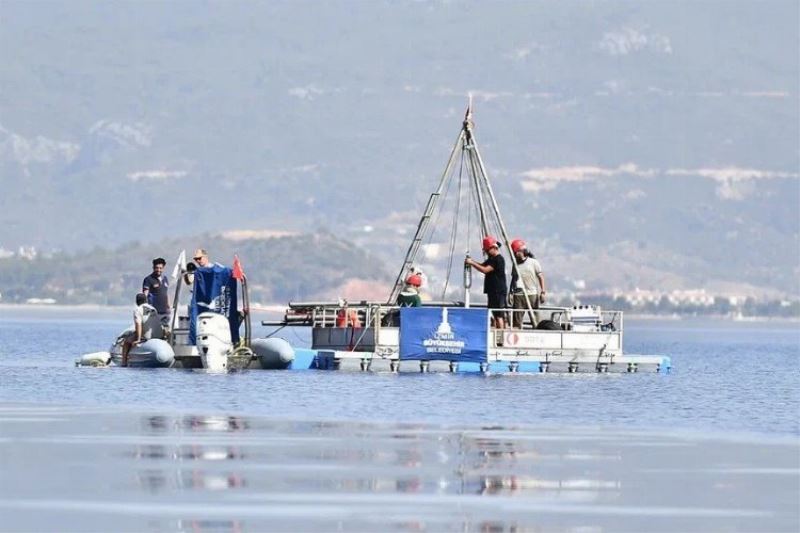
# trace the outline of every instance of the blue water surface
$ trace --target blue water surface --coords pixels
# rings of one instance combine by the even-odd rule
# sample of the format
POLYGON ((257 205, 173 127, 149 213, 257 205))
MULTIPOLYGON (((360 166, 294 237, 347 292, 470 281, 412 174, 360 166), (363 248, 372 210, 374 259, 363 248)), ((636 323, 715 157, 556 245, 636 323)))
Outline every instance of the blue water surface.
MULTIPOLYGON (((302 420, 382 421, 451 424, 623 427, 628 428, 800 435, 800 331, 797 323, 759 323, 682 320, 678 321, 626 320, 625 353, 670 355, 673 373, 496 375, 402 374, 345 372, 252 370, 223 374, 167 369, 76 368, 73 361, 83 353, 104 350, 127 323, 126 313, 97 310, 93 312, 20 312, 7 307, 0 309, 0 403, 42 403, 91 407, 107 406, 129 410, 155 409, 163 412, 186 411, 217 411, 302 420)), ((284 338, 296 344, 308 336, 289 331, 284 338)))

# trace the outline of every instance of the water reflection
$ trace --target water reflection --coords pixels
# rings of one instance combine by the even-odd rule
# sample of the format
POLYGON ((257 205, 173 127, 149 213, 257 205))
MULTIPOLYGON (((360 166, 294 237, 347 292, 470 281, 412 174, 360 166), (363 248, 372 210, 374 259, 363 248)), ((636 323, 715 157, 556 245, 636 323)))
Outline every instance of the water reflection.
POLYGON ((143 491, 151 493, 158 493, 168 487, 168 478, 162 470, 153 470, 145 469, 137 473, 137 479, 138 485, 143 491))
POLYGON ((506 475, 508 476, 483 476, 479 478, 480 489, 477 493, 488 495, 521 493, 527 491, 546 491, 551 495, 566 491, 580 491, 585 494, 574 494, 568 499, 573 500, 578 499, 584 502, 594 496, 601 491, 618 491, 622 488, 620 481, 605 481, 593 479, 580 479, 558 480, 539 479, 529 476, 506 475))
POLYGON ((171 417, 156 415, 158 416, 149 416, 144 418, 144 424, 146 428, 155 433, 171 432, 177 429, 181 429, 193 431, 228 432, 234 432, 245 431, 249 429, 247 421, 244 418, 236 416, 195 416, 171 417))
MULTIPOLYGON (((571 502, 612 501, 620 496, 623 488, 613 466, 620 461, 619 453, 598 450, 595 441, 577 441, 566 447, 557 441, 521 439, 516 431, 493 426, 483 431, 438 430, 414 425, 396 426, 387 431, 378 426, 328 422, 264 421, 235 416, 204 416, 188 415, 183 417, 150 416, 143 419, 145 433, 162 437, 166 443, 134 445, 129 457, 142 464, 136 476, 140 490, 152 493, 196 491, 222 493, 234 491, 257 494, 293 494, 318 493, 339 494, 470 495, 496 498, 511 497, 550 502, 556 501, 571 502)), ((480 531, 513 531, 508 523, 490 521, 480 524, 480 531)), ((205 527, 216 522, 192 521, 185 522, 205 527)))
POLYGON ((178 531, 203 532, 210 532, 241 533, 246 531, 244 523, 239 520, 180 520, 177 525, 178 531))
MULTIPOLYGON (((481 533, 516 533, 522 531, 527 531, 527 528, 521 528, 516 524, 504 524, 503 522, 495 521, 488 521, 486 522, 481 522, 478 529, 481 533)), ((464 530, 469 530, 469 524, 465 524, 464 530)))
POLYGON ((0 505, 7 530, 48 530, 68 510, 73 530, 192 531, 241 531, 302 530, 461 530, 470 531, 651 529, 655 523, 667 530, 745 529, 793 530, 798 521, 797 498, 798 444, 794 442, 703 440, 680 435, 617 432, 606 430, 481 429, 380 424, 278 421, 249 417, 209 416, 134 416, 123 413, 86 415, 65 410, 58 422, 48 422, 48 435, 42 436, 43 423, 15 421, 0 443, 4 458, 0 505), (47 482, 31 483, 31 473, 46 456, 47 482), (754 503, 753 494, 777 495, 754 503))
POLYGON ((238 473, 217 473, 200 470, 184 470, 173 472, 163 469, 145 469, 138 472, 137 481, 140 488, 148 493, 158 493, 166 491, 198 490, 211 491, 220 491, 241 488, 247 485, 246 480, 238 473))
POLYGON ((189 489, 215 491, 221 491, 246 487, 247 483, 242 475, 235 473, 217 474, 199 470, 193 470, 190 472, 181 472, 181 487, 189 489))
POLYGON ((211 446, 195 444, 191 445, 177 446, 170 446, 149 444, 147 445, 137 445, 129 455, 135 459, 164 459, 187 460, 218 461, 222 461, 238 459, 245 459, 244 453, 236 446, 211 446))

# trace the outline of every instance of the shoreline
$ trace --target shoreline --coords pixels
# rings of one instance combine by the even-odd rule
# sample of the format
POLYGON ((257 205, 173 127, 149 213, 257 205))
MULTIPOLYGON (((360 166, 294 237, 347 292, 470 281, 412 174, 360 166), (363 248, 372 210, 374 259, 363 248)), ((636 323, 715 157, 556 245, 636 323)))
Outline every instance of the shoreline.
MULTIPOLYGON (((37 311, 57 313, 75 312, 76 313, 90 313, 111 312, 128 313, 134 308, 133 304, 129 305, 82 304, 50 304, 10 303, 0 303, 0 312, 7 311, 37 311)), ((250 310, 257 313, 281 313, 286 310, 286 306, 278 305, 251 305, 250 310)))

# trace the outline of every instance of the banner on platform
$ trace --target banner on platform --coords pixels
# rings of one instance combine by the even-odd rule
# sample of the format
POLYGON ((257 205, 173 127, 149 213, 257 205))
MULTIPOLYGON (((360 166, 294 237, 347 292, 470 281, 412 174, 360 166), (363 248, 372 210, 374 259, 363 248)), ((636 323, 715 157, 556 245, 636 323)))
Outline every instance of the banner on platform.
POLYGON ((232 269, 217 264, 207 267, 198 267, 194 272, 192 299, 190 305, 190 320, 189 343, 193 345, 196 343, 196 326, 197 316, 204 312, 213 312, 221 314, 227 317, 229 321, 232 341, 235 345, 239 340, 239 321, 237 303, 237 282, 233 276, 232 269))
POLYGON ((400 338, 399 355, 401 360, 438 360, 483 362, 487 360, 488 338, 488 311, 483 309, 448 308, 443 307, 405 307, 400 309, 400 338))

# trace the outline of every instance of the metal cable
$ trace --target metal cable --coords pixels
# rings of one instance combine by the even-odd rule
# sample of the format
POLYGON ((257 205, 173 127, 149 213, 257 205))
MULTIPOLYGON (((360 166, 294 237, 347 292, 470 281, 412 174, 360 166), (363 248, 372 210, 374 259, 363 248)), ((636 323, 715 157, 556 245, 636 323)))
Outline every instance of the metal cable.
POLYGON ((453 260, 454 257, 458 231, 458 224, 460 215, 462 190, 463 175, 464 159, 462 150, 460 162, 458 187, 458 191, 452 229, 451 233, 450 244, 448 255, 448 262, 444 286, 442 292, 441 300, 445 300, 450 278, 451 277, 453 260))
MULTIPOLYGON (((474 180, 470 180, 470 191, 473 203, 472 206, 476 215, 478 221, 478 225, 480 225, 480 212, 479 201, 477 193, 475 189, 476 183, 475 185, 474 180)), ((480 232, 484 229, 480 227, 479 232, 479 238, 481 238, 480 232)), ((470 223, 470 230, 471 228, 471 221, 470 223)))
POLYGON ((445 190, 440 200, 437 205, 437 209, 431 218, 431 224, 428 226, 429 232, 426 239, 422 239, 424 243, 429 245, 433 240, 434 235, 446 203, 453 180, 448 178, 445 190))

